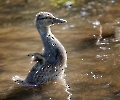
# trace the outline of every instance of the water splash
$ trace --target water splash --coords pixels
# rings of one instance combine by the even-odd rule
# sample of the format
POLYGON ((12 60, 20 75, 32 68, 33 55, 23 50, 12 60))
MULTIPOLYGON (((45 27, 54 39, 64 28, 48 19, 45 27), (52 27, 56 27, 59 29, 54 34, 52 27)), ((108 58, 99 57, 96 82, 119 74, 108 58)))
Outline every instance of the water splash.
MULTIPOLYGON (((63 83, 65 87, 65 91, 68 95, 68 98, 66 99, 71 100, 72 93, 70 92, 69 91, 70 87, 71 86, 66 83, 66 79, 64 78, 63 79, 63 83)), ((64 73, 64 77, 66 76, 64 73)))
POLYGON ((23 81, 21 81, 25 79, 20 76, 14 75, 16 76, 12 77, 12 79, 15 83, 20 85, 23 86, 30 86, 34 87, 35 85, 35 87, 39 85, 34 84, 30 84, 23 81))
POLYGON ((90 76, 94 79, 103 78, 103 75, 98 74, 93 72, 89 72, 91 73, 86 73, 87 76, 90 76))

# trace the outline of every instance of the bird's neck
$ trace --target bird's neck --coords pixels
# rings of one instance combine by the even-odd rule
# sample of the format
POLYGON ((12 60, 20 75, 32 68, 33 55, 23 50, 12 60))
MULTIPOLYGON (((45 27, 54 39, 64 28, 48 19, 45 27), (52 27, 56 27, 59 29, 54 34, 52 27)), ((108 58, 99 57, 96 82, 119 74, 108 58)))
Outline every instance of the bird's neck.
POLYGON ((46 36, 50 34, 52 34, 51 31, 50 26, 45 26, 47 27, 43 26, 41 26, 37 27, 37 28, 41 36, 46 36))
POLYGON ((52 38, 54 38, 54 42, 56 42, 56 38, 54 36, 51 31, 50 26, 45 27, 43 26, 39 27, 41 26, 37 27, 37 31, 38 30, 42 40, 44 47, 45 50, 47 50, 51 48, 52 46, 53 41, 52 38))
POLYGON ((50 26, 48 27, 37 27, 38 30, 42 40, 44 47, 44 55, 49 62, 54 62, 57 61, 55 62, 59 61, 59 58, 62 63, 63 61, 63 65, 66 61, 67 57, 65 49, 62 44, 58 41, 58 39, 54 37, 54 36, 51 32, 50 26), (52 56, 52 60, 51 58, 52 56))

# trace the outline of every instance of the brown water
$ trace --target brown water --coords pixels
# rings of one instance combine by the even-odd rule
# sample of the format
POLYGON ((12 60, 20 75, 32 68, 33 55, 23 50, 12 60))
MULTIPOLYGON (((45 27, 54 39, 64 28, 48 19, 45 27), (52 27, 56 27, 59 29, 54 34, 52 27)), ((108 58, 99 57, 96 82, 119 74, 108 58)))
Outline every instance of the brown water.
POLYGON ((52 26, 52 31, 57 38, 59 39, 66 49, 68 54, 68 61, 66 71, 65 73, 66 75, 65 79, 57 80, 46 85, 42 87, 23 87, 16 84, 12 81, 12 77, 16 75, 21 76, 26 76, 29 70, 31 69, 32 65, 30 62, 30 58, 27 57, 27 54, 35 52, 41 52, 42 48, 42 43, 38 33, 34 25, 34 17, 37 12, 43 10, 47 11, 47 8, 50 6, 45 6, 46 0, 40 4, 39 0, 35 3, 31 0, 27 2, 23 0, 17 1, 18 2, 6 1, 2 0, 0 7, 1 12, 0 17, 1 22, 0 29, 0 100, 65 100, 69 99, 74 100, 120 100, 120 28, 119 26, 120 22, 120 18, 119 14, 120 10, 120 1, 108 0, 109 1, 103 0, 103 2, 96 2, 91 0, 90 2, 83 2, 82 6, 78 7, 78 3, 76 6, 65 6, 62 8, 57 8, 56 10, 50 9, 48 11, 51 11, 55 16, 60 17, 66 19, 68 23, 56 25, 52 26), (100 33, 100 26, 102 29, 100 33))

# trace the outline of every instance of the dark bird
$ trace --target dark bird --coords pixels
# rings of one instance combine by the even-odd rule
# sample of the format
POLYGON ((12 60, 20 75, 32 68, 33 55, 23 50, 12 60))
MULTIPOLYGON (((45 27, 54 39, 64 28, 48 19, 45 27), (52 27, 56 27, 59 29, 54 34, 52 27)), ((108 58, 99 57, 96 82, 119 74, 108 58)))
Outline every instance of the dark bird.
POLYGON ((47 12, 41 12, 37 14, 36 13, 35 24, 37 29, 41 37, 44 47, 44 49, 42 53, 34 53, 27 56, 31 56, 34 62, 36 62, 35 64, 30 71, 25 79, 26 80, 22 80, 16 77, 17 76, 13 77, 13 80, 17 83, 24 86, 36 86, 45 84, 51 81, 53 81, 61 77, 62 77, 63 74, 65 69, 67 60, 67 56, 65 48, 63 46, 59 41, 52 33, 50 27, 52 25, 56 23, 62 23, 67 22, 66 20, 54 17, 51 13, 47 12))

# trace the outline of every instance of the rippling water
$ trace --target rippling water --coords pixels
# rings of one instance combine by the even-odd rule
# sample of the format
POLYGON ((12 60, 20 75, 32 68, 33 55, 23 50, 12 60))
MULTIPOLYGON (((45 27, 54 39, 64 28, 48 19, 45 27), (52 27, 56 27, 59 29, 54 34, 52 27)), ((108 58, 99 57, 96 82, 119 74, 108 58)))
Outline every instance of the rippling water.
MULTIPOLYGON (((0 90, 0 100, 65 100, 69 99, 74 100, 119 100, 120 98, 120 37, 120 29, 119 25, 120 20, 119 13, 120 9, 119 8, 120 4, 119 0, 102 0, 105 2, 98 2, 94 1, 86 2, 79 8, 75 8, 76 6, 66 7, 61 10, 57 9, 55 11, 51 11, 55 16, 60 17, 66 19, 68 23, 56 25, 52 26, 52 31, 55 36, 59 39, 66 49, 68 54, 68 60, 67 67, 65 72, 66 78, 52 82, 42 87, 23 87, 16 84, 12 81, 12 77, 16 75, 22 76, 26 76, 29 70, 31 69, 32 65, 29 57, 27 57, 28 54, 34 52, 41 52, 42 48, 42 43, 38 33, 34 25, 34 17, 36 12, 39 11, 39 7, 35 4, 27 6, 23 9, 23 5, 19 5, 18 10, 20 10, 19 16, 15 17, 14 10, 14 4, 9 1, 13 8, 13 13, 8 10, 3 11, 2 7, 6 6, 1 4, 2 16, 0 19, 2 23, 0 27, 0 63, 0 83, 1 81, 0 90), (5 11, 8 14, 5 20, 3 19, 6 15, 5 11), (15 18, 11 19, 13 15, 15 18), (37 8, 31 8, 35 6, 37 8)), ((43 6, 42 10, 46 9, 43 6)), ((44 5, 44 1, 41 5, 44 5)))

